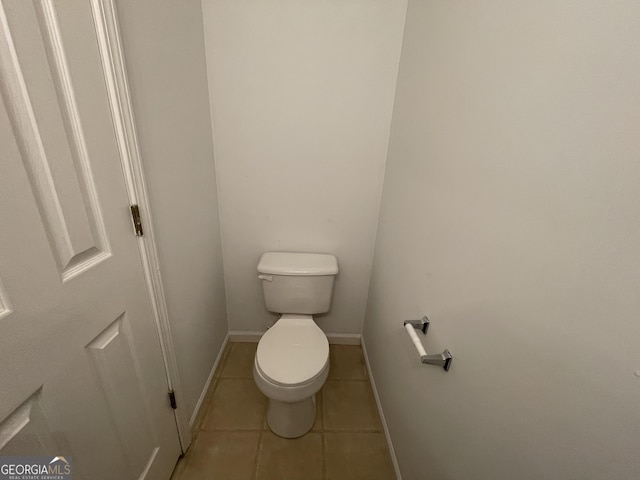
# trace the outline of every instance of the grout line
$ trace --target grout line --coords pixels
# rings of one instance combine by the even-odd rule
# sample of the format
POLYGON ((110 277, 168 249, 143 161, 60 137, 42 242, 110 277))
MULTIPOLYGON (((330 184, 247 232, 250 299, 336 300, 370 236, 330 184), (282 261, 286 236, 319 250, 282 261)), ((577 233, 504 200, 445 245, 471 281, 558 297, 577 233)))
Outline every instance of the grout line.
POLYGON ((326 456, 325 447, 325 438, 324 429, 321 433, 321 454, 322 472, 322 476, 323 480, 325 480, 327 476, 326 456))
POLYGON ((365 378, 366 379, 345 379, 333 378, 329 379, 329 378, 325 381, 328 382, 356 382, 360 383, 365 382, 369 382, 369 379, 365 378))
POLYGON ((318 393, 320 394, 321 398, 321 417, 320 428, 323 433, 326 429, 325 424, 325 407, 324 388, 324 384, 323 386, 318 393))
POLYGON ((220 383, 220 378, 214 376, 210 389, 205 397, 206 404, 202 406, 203 410, 202 416, 197 423, 194 435, 194 438, 198 438, 197 437, 201 431, 212 431, 209 429, 205 429, 204 426, 207 417, 212 407, 215 393, 219 387, 220 383))
POLYGON ((211 381, 203 398, 200 405, 198 413, 194 420, 192 427, 192 443, 196 440, 199 432, 202 428, 202 426, 206 418, 212 402, 213 396, 218 384, 218 379, 214 376, 211 381))
POLYGON ((252 471, 252 478, 253 480, 257 480, 258 470, 258 466, 260 457, 262 450, 263 431, 261 430, 258 437, 258 443, 252 471))
POLYGON ((259 462, 262 451, 263 439, 265 431, 264 429, 264 425, 266 421, 266 411, 267 407, 266 401, 263 407, 263 417, 262 419, 259 433, 258 444, 254 461, 253 472, 252 479, 257 480, 259 462))
POLYGON ((376 434, 385 433, 381 430, 359 429, 327 429, 323 432, 330 433, 365 433, 376 434))
POLYGON ((256 432, 263 431, 263 429, 261 428, 214 428, 212 429, 202 429, 202 431, 207 432, 240 432, 238 433, 247 432, 256 432))
MULTIPOLYGON (((218 428, 208 429, 202 428, 201 431, 206 432, 236 432, 240 433, 249 432, 261 432, 259 431, 269 432, 271 431, 267 425, 266 427, 256 428, 218 428)), ((375 430, 367 429, 333 429, 310 430, 308 433, 320 433, 324 432, 331 433, 370 433, 375 434, 380 433, 384 433, 382 429, 375 430)))

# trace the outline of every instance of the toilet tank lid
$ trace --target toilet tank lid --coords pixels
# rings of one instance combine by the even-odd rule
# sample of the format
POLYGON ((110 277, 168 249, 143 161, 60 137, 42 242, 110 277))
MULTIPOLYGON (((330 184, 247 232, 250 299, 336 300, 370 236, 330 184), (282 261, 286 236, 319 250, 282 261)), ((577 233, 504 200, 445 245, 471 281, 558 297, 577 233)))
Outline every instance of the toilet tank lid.
POLYGON ((265 274, 299 276, 315 276, 336 275, 338 272, 338 264, 335 256, 328 254, 299 253, 281 252, 267 252, 262 255, 257 268, 258 272, 265 274))

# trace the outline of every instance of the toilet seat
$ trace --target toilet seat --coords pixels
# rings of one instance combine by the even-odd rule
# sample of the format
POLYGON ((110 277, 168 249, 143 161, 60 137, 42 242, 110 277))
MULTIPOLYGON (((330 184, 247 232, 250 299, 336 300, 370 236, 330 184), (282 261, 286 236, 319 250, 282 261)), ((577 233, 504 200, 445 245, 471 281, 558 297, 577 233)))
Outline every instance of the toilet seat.
POLYGON ((285 314, 260 339, 257 350, 255 365, 260 374, 274 384, 285 387, 299 386, 313 382, 320 376, 324 374, 329 360, 329 344, 324 332, 317 326, 310 315, 295 315, 285 314))

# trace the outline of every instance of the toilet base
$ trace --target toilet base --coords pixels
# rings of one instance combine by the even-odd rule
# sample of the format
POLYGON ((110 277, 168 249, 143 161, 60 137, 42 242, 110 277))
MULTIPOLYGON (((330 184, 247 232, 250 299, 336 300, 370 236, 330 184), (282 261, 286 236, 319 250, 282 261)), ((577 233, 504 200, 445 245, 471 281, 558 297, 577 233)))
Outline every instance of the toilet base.
POLYGON ((267 422, 272 432, 277 435, 284 438, 296 438, 305 434, 311 430, 315 421, 316 413, 316 404, 315 395, 298 402, 290 403, 275 400, 270 398, 267 413, 267 422))

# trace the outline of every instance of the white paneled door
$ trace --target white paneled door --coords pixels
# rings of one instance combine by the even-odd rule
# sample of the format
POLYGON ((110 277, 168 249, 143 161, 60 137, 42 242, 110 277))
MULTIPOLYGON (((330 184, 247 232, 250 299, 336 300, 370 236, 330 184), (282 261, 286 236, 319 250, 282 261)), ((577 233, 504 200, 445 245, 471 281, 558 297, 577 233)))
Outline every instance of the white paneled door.
POLYGON ((167 397, 167 378, 130 215, 124 178, 99 53, 90 1, 86 0, 0 0, 0 257, 0 455, 33 455, 72 456, 74 479, 168 479, 180 453, 175 419, 167 397))

